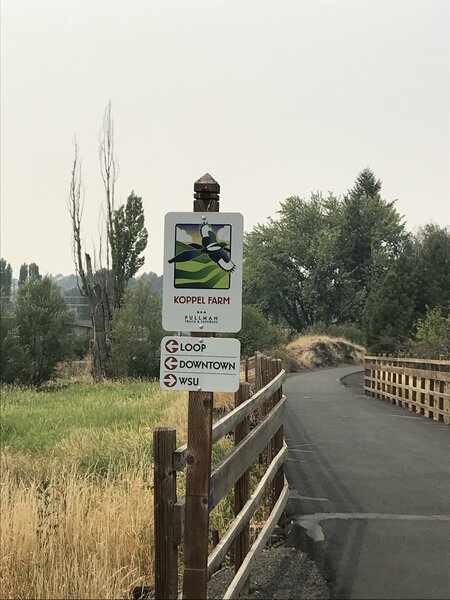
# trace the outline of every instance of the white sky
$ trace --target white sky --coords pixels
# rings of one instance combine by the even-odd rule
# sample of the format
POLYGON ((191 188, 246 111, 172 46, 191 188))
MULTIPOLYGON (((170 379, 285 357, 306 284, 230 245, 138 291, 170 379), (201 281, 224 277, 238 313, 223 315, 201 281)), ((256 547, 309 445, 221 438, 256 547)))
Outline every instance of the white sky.
POLYGON ((280 202, 292 194, 309 198, 311 191, 346 193, 360 170, 369 165, 383 181, 383 196, 388 200, 398 199, 397 208, 405 216, 409 230, 431 220, 443 225, 450 223, 450 2, 446 0, 295 0, 216 0, 212 1, 88 0, 1 0, 1 255, 12 264, 16 278, 22 262, 37 262, 44 273, 73 273, 70 223, 66 205, 73 148, 71 143, 76 133, 83 162, 83 177, 86 194, 84 233, 88 246, 98 235, 99 209, 103 196, 98 161, 98 136, 106 103, 112 99, 117 157, 120 167, 116 198, 124 201, 132 189, 143 198, 149 239, 143 271, 162 272, 163 220, 166 211, 191 211, 193 182, 208 171, 221 185, 221 210, 243 212, 246 231, 276 212, 280 202))

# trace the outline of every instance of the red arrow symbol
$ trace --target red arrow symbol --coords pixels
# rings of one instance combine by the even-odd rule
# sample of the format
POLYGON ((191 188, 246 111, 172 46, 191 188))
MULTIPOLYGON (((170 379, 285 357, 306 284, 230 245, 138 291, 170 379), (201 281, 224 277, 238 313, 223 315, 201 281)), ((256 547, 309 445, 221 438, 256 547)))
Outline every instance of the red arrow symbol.
POLYGON ((173 353, 177 351, 179 347, 178 341, 174 339, 170 339, 166 342, 165 347, 167 352, 172 353, 173 353))
POLYGON ((173 370, 178 366, 178 362, 177 358, 173 356, 170 356, 165 359, 164 364, 165 368, 169 370, 173 370))
POLYGON ((177 378, 174 374, 170 373, 164 376, 164 382, 165 386, 170 388, 174 386, 177 382, 177 378))

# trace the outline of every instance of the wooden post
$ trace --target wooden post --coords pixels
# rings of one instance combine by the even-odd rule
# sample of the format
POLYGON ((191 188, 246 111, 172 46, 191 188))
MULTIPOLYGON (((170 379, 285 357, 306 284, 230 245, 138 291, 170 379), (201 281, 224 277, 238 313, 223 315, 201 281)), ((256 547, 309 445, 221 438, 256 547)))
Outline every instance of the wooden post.
POLYGON ((255 393, 260 390, 263 386, 262 379, 262 354, 258 352, 255 352, 255 389, 255 393))
MULTIPOLYGON (((187 600, 201 600, 207 597, 207 568, 209 521, 210 487, 212 436, 213 393, 201 392, 189 392, 186 483, 184 554, 183 598, 187 600)), ((219 212, 220 185, 207 173, 194 184, 194 212, 219 212)), ((215 337, 212 333, 195 332, 191 335, 198 337, 215 337)))
POLYGON ((154 461, 154 512, 155 534, 155 599, 160 600, 167 599, 171 600, 177 598, 178 579, 177 558, 177 546, 173 542, 173 508, 176 502, 176 473, 173 463, 173 452, 176 447, 176 430, 172 428, 160 427, 154 431, 153 439, 154 461))
MULTIPOLYGON (((282 465, 275 476, 274 481, 274 490, 275 502, 280 496, 282 492, 284 485, 284 470, 282 465)), ((283 426, 281 426, 274 436, 274 455, 276 455, 281 449, 283 445, 283 426)), ((282 368, 282 361, 279 359, 274 359, 274 372, 275 376, 281 372, 282 368)), ((275 394, 274 406, 281 400, 282 396, 282 388, 280 387, 275 394)))
MULTIPOLYGON (((250 491, 249 476, 249 471, 247 470, 236 483, 234 487, 234 515, 237 516, 249 498, 250 491)), ((236 574, 244 560, 249 550, 249 523, 247 523, 240 534, 237 537, 235 541, 235 572, 236 574)), ((238 392, 235 393, 235 408, 250 398, 250 387, 248 383, 241 383, 238 392)), ((249 429, 249 419, 247 416, 235 429, 234 436, 236 445, 247 436, 249 429)), ((248 581, 244 586, 242 593, 244 597, 248 591, 248 581)))
MULTIPOLYGON (((262 380, 263 386, 267 385, 274 377, 272 370, 272 359, 268 358, 267 356, 263 356, 262 361, 263 369, 262 380)), ((266 467, 271 463, 273 456, 272 449, 272 445, 273 440, 270 440, 263 452, 263 463, 266 467)), ((274 404, 274 397, 273 395, 265 401, 262 406, 262 415, 264 419, 270 412, 273 408, 274 404)))

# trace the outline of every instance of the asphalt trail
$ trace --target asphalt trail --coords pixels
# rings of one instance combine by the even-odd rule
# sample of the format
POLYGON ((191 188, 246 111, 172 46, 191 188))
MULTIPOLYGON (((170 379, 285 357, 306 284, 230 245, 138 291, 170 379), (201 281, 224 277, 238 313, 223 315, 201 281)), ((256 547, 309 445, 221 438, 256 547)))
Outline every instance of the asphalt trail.
POLYGON ((292 491, 288 507, 290 519, 301 524, 324 550, 324 570, 334 598, 371 599, 385 598, 426 599, 450 599, 450 427, 362 394, 361 381, 362 375, 349 378, 346 386, 341 383, 340 378, 358 371, 361 367, 346 367, 290 375, 282 389, 289 399, 284 428, 290 454, 285 469, 292 491))

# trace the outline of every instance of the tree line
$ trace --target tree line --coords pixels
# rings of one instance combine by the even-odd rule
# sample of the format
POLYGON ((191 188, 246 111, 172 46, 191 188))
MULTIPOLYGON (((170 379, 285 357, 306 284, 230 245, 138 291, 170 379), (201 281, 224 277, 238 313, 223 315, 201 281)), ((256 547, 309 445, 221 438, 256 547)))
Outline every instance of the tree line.
MULTIPOLYGON (((342 196, 314 194, 308 199, 292 196, 280 204, 278 216, 254 227, 244 238, 243 326, 238 335, 244 355, 282 345, 300 333, 325 333, 344 336, 367 347, 370 352, 408 352, 423 356, 450 356, 450 232, 448 228, 426 223, 415 233, 408 232, 394 202, 385 201, 381 196, 382 183, 368 167, 358 174, 352 187, 342 196)), ((145 225, 142 199, 132 191, 123 205, 115 206, 115 187, 118 171, 114 150, 114 126, 109 103, 104 116, 99 145, 100 170, 104 186, 105 232, 93 253, 89 253, 82 245, 82 219, 84 196, 78 145, 74 145, 68 207, 73 233, 73 257, 79 288, 65 293, 82 298, 94 329, 89 345, 95 378, 114 377, 155 377, 159 370, 159 345, 162 337, 160 277, 135 277, 143 264, 148 235, 145 225)), ((53 376, 57 362, 68 357, 80 356, 88 349, 87 340, 73 333, 74 316, 56 284, 48 277, 41 277, 36 263, 21 266, 16 301, 11 303, 12 268, 4 259, 0 259, 1 317, 1 380, 38 384, 53 376)))
MULTIPOLYGON (((84 195, 78 145, 74 142, 74 155, 70 179, 68 206, 72 227, 73 257, 79 290, 89 307, 93 333, 90 343, 93 376, 97 380, 122 373, 122 356, 125 363, 131 362, 127 375, 139 375, 135 364, 139 362, 135 352, 125 356, 122 348, 128 341, 121 324, 125 315, 134 313, 130 305, 124 306, 129 281, 144 264, 143 252, 147 244, 148 234, 145 226, 142 199, 132 191, 123 205, 115 207, 115 185, 118 174, 118 168, 114 150, 114 125, 109 102, 106 108, 99 138, 100 171, 104 187, 103 213, 105 217, 104 230, 93 253, 87 251, 82 242, 82 222, 84 195)), ((73 349, 73 336, 70 325, 74 318, 55 283, 49 277, 39 278, 33 271, 28 282, 18 289, 17 299, 8 318, 2 314, 2 380, 38 384, 52 376, 58 361, 67 357, 73 349)), ((154 337, 153 324, 161 329, 158 307, 159 300, 154 298, 152 289, 144 284, 132 295, 138 304, 144 293, 146 302, 139 315, 142 321, 146 311, 151 310, 148 319, 153 325, 148 337, 152 343, 154 337)), ((5 286, 10 285, 12 271, 4 260, 5 286)), ((133 333, 139 334, 140 348, 144 342, 141 323, 133 333)), ((155 366, 151 360, 145 374, 155 374, 155 366)))
POLYGON ((423 225, 416 234, 409 233, 393 202, 386 202, 381 195, 381 182, 368 167, 359 173, 353 186, 343 198, 314 194, 307 200, 294 196, 281 203, 277 218, 257 226, 245 236, 244 297, 246 303, 256 307, 271 321, 292 333, 344 329, 350 331, 373 352, 396 352, 406 350, 412 342, 418 325, 432 310, 435 319, 439 314, 442 331, 448 329, 450 301, 450 229, 433 224, 423 225))

